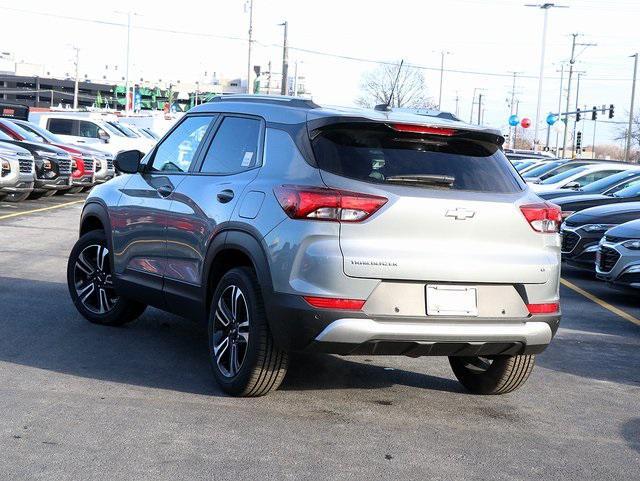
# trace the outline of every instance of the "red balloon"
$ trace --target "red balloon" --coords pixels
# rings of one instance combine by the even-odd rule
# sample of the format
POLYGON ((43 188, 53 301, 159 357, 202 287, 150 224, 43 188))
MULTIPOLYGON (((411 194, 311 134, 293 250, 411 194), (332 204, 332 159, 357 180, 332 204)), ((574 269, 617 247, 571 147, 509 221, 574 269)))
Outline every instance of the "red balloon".
POLYGON ((531 120, 528 118, 523 118, 521 122, 522 129, 523 128, 529 128, 531 125, 531 120))

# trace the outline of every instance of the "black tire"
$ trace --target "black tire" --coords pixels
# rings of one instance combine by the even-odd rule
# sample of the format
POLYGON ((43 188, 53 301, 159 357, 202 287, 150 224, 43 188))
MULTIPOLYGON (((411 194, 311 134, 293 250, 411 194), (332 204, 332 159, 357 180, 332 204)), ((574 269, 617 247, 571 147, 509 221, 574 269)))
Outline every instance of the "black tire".
POLYGON ((227 393, 234 396, 258 397, 278 388, 284 378, 288 365, 288 356, 286 352, 279 349, 275 344, 268 325, 261 292, 256 276, 252 269, 245 267, 238 267, 230 270, 223 276, 214 293, 209 314, 209 356, 214 375, 221 388, 227 393), (228 304, 231 298, 238 298, 234 316, 230 310, 235 309, 228 304), (235 368, 231 368, 234 345, 237 360, 235 368), (228 316, 222 315, 221 304, 230 307, 227 311, 228 316), (238 290, 244 301, 242 308, 238 290), (224 318, 228 319, 226 327, 224 323, 224 318), (226 349, 224 345, 226 338, 226 349))
POLYGON ((101 230, 94 230, 83 235, 75 244, 70 254, 67 269, 67 279, 70 296, 77 310, 90 322, 103 325, 119 326, 135 320, 144 312, 146 306, 142 304, 119 295, 114 289, 111 274, 111 255, 108 249, 105 233, 101 230), (98 257, 103 259, 100 264, 98 257), (92 269, 94 274, 89 273, 92 269), (93 255, 95 251, 95 260, 93 255))
POLYGON ((66 194, 70 192, 70 189, 59 189, 54 191, 54 195, 61 196, 66 194))
POLYGON ((494 356, 490 358, 478 357, 462 357, 450 356, 449 360, 454 374, 464 387, 473 394, 494 395, 509 393, 521 387, 528 379, 533 369, 535 362, 535 355, 516 355, 514 356, 494 356))
POLYGON ((34 199, 32 200, 53 196, 56 192, 56 190, 46 190, 44 191, 34 191, 29 194, 29 199, 34 199))
POLYGON ((2 200, 8 202, 20 202, 25 200, 30 197, 30 192, 19 192, 17 193, 11 193, 6 195, 2 200))

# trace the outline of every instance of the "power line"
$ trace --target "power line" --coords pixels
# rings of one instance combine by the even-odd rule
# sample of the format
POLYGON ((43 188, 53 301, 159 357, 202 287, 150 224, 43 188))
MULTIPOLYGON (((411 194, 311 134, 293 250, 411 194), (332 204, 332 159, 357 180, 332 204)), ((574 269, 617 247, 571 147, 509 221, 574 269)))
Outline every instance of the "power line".
MULTIPOLYGON (((168 33, 178 35, 185 35, 203 38, 237 41, 245 43, 249 40, 245 37, 241 37, 225 35, 219 35, 202 32, 187 31, 158 27, 135 25, 131 29, 162 33, 168 33)), ((379 65, 397 66, 397 62, 345 55, 288 45, 288 50, 315 55, 379 65)), ((43 16, 53 18, 127 28, 127 24, 113 21, 97 20, 65 15, 0 6, 0 9, 26 14, 43 16)), ((513 74, 506 72, 492 72, 451 68, 442 70, 448 73, 494 77, 511 78, 513 74)), ((631 78, 617 78, 607 77, 595 78, 583 79, 590 81, 615 82, 630 82, 631 78)), ((417 64, 407 63, 408 67, 429 71, 440 72, 442 68, 435 66, 429 66, 417 64)), ((275 43, 264 43, 253 39, 251 43, 267 48, 275 48, 282 49, 284 45, 275 43)), ((538 75, 519 75, 520 79, 538 80, 538 75)), ((559 80, 559 77, 548 77, 543 78, 550 80, 559 80)))

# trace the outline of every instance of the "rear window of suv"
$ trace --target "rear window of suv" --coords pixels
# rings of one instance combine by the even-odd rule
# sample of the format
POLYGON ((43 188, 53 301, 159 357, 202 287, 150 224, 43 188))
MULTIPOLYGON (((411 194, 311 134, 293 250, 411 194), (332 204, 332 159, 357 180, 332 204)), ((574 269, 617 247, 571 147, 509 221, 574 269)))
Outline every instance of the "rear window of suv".
POLYGON ((502 193, 522 192, 524 186, 503 153, 496 144, 476 140, 401 132, 396 131, 384 125, 368 124, 337 124, 323 129, 313 136, 312 144, 318 167, 322 170, 341 176, 367 182, 383 184, 397 184, 398 177, 445 176, 451 183, 447 185, 423 185, 428 188, 447 188, 457 190, 502 193))

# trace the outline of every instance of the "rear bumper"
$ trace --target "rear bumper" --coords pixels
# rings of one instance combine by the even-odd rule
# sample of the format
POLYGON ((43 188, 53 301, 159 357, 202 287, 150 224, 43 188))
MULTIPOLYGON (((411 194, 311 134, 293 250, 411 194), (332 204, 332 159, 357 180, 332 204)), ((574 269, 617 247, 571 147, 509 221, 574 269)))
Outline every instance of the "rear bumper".
POLYGON ((382 321, 371 319, 355 319, 343 318, 335 321, 325 328, 315 339, 310 349, 341 354, 400 354, 414 356, 437 355, 456 355, 529 354, 542 352, 551 341, 553 334, 552 326, 548 322, 532 320, 512 323, 467 320, 461 321, 431 322, 382 321))
POLYGON ((265 297, 265 305, 270 326, 277 344, 285 350, 316 351, 338 354, 399 355, 419 356, 434 355, 531 354, 543 351, 551 341, 559 326, 560 314, 529 316, 525 318, 446 318, 394 317, 390 316, 372 317, 361 311, 341 311, 313 308, 299 296, 273 293, 265 297))

